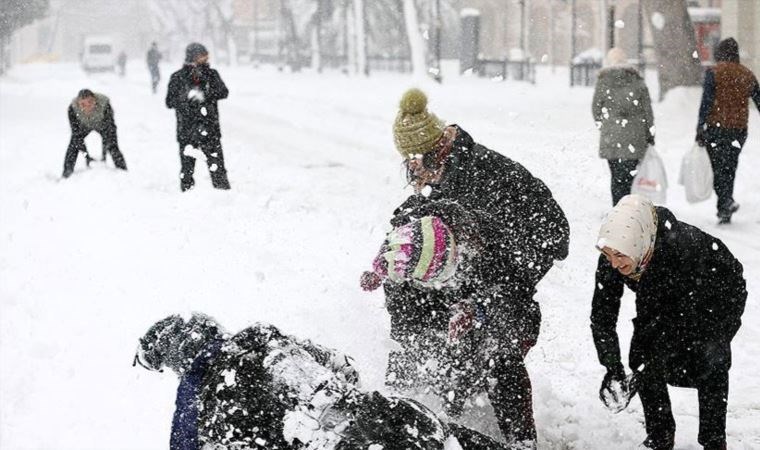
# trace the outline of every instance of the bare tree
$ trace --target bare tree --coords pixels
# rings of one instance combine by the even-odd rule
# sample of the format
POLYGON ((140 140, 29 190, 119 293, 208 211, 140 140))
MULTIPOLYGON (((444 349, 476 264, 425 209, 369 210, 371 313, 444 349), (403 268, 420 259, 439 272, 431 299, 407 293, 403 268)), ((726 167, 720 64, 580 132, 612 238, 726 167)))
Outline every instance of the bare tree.
POLYGON ((643 0, 644 9, 648 17, 654 41, 658 67, 658 76, 660 87, 660 99, 664 98, 665 93, 674 87, 699 85, 701 81, 701 67, 697 52, 693 26, 688 14, 686 0, 643 0))
POLYGON ((6 48, 13 32, 37 19, 41 18, 46 14, 49 4, 48 0, 3 0, 0 4, 0 75, 3 75, 5 71, 10 65, 10 60, 7 54, 6 48))
POLYGON ((210 43, 212 51, 218 55, 220 50, 226 54, 226 61, 231 64, 235 62, 237 55, 237 48, 232 34, 233 15, 232 0, 149 0, 149 6, 153 14, 154 26, 162 37, 163 44, 178 52, 191 41, 199 41, 210 43))

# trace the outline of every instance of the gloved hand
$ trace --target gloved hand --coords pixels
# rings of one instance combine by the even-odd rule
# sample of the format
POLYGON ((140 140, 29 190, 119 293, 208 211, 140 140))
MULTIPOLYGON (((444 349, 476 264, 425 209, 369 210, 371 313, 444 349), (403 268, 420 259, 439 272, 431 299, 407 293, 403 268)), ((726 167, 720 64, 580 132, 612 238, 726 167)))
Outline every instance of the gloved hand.
POLYGON ((188 100, 194 101, 200 103, 205 101, 205 95, 203 91, 199 89, 195 88, 190 90, 189 89, 187 96, 188 100))
POLYGON ((358 384, 360 379, 359 374, 353 365, 354 359, 341 353, 336 353, 331 363, 338 373, 342 374, 347 382, 353 384, 358 384))
POLYGON ((451 314, 448 327, 448 339, 450 343, 456 343, 476 326, 476 322, 475 315, 475 311, 472 305, 468 302, 463 302, 457 303, 450 308, 451 314))
POLYGON ((622 363, 616 366, 608 369, 603 380, 599 393, 600 399, 605 406, 615 414, 626 408, 637 391, 636 382, 636 374, 632 373, 630 376, 626 377, 622 363))
POLYGON ((647 144, 651 146, 654 146, 655 144, 655 136, 652 134, 648 134, 647 137, 647 144))
POLYGON ((365 271, 362 275, 360 279, 360 285, 364 291, 373 291, 377 289, 382 283, 382 279, 379 275, 374 272, 370 271, 365 271))
POLYGON ((699 147, 706 147, 707 143, 705 139, 703 130, 699 129, 696 136, 695 141, 699 147))

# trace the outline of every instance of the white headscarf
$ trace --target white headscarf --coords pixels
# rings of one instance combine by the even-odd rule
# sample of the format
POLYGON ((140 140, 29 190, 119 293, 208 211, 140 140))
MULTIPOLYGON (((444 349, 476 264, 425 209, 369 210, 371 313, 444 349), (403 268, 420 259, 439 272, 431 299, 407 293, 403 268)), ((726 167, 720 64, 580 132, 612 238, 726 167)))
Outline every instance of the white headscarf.
POLYGON ((645 197, 634 194, 623 197, 607 216, 601 225, 596 246, 600 251, 605 247, 611 248, 633 259, 637 267, 641 264, 647 252, 654 247, 657 228, 656 217, 653 203, 645 197))

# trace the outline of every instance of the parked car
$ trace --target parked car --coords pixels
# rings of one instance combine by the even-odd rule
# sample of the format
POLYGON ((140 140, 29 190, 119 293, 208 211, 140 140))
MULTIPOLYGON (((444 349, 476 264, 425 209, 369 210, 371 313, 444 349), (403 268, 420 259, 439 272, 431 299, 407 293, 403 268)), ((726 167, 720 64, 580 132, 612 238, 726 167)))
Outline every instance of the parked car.
POLYGON ((82 66, 84 70, 88 72, 99 71, 115 71, 117 56, 112 38, 108 36, 87 36, 84 41, 84 47, 82 55, 82 66))

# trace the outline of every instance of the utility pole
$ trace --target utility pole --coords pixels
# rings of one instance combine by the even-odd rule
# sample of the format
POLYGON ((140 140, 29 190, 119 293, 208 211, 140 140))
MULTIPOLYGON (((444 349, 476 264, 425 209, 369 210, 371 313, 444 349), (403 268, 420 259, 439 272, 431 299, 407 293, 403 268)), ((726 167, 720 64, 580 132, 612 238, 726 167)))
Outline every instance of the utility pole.
POLYGON ((442 22, 441 5, 440 0, 436 0, 435 4, 436 6, 436 25, 435 34, 436 32, 435 41, 435 52, 437 68, 437 72, 434 78, 438 83, 442 83, 441 53, 441 36, 442 22))
POLYGON ((549 58, 553 75, 555 72, 555 33, 555 21, 554 0, 549 0, 549 15, 550 29, 549 40, 550 38, 549 47, 549 58))
POLYGON ((576 46, 576 29, 577 23, 576 4, 576 0, 571 0, 571 43, 570 66, 570 84, 571 88, 574 84, 573 69, 573 62, 577 51, 576 46))
POLYGON ((608 7, 608 29, 609 33, 608 40, 608 49, 615 47, 615 28, 616 30, 615 21, 615 8, 614 4, 608 7))
POLYGON ((644 72, 646 68, 646 62, 644 58, 643 32, 643 13, 642 0, 638 0, 637 9, 637 21, 638 57, 638 65, 640 74, 644 77, 644 72))
POLYGON ((258 36, 259 28, 258 0, 252 0, 253 18, 253 53, 254 57, 258 58, 258 46, 259 40, 258 36))
POLYGON ((524 59, 527 55, 527 47, 526 42, 527 38, 526 33, 526 0, 519 0, 520 8, 520 45, 524 59))
POLYGON ((607 29, 609 25, 608 23, 607 4, 607 0, 599 0, 599 21, 600 27, 599 32, 600 43, 599 48, 601 49, 603 58, 606 53, 608 49, 607 29))

